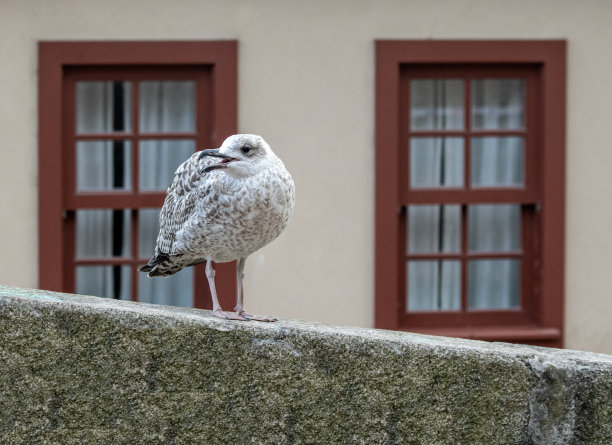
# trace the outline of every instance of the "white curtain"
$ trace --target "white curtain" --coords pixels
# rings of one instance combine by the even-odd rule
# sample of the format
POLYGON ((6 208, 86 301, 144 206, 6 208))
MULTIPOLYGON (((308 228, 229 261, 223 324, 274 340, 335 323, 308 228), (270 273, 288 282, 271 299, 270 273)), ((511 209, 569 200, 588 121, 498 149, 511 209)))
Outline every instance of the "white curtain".
MULTIPOLYGON (((483 79, 472 81, 472 120, 474 129, 500 130, 524 129, 524 81, 520 79, 483 79)), ((524 180, 524 142, 522 137, 499 137, 472 137, 471 146, 471 178, 472 186, 496 187, 521 186, 524 180)), ((513 259, 471 260, 468 266, 468 306, 472 309, 498 308, 503 309, 518 307, 520 291, 520 261, 513 259)), ((468 241, 470 251, 479 252, 515 252, 521 250, 520 217, 520 205, 480 205, 470 207, 468 211, 468 241)))
POLYGON ((104 141, 85 141, 81 140, 76 142, 76 154, 77 160, 76 183, 77 191, 100 191, 127 190, 131 189, 132 178, 131 177, 131 141, 125 141, 115 142, 106 140, 104 141), (114 159, 116 155, 115 147, 122 151, 121 171, 116 171, 117 167, 114 159), (122 171, 120 180, 116 182, 123 185, 117 185, 114 177, 122 171))
POLYGON ((463 186, 463 138, 451 137, 415 137, 411 139, 410 162, 410 187, 415 188, 458 187, 463 186))
POLYGON ((114 298, 124 300, 130 300, 130 268, 127 266, 119 266, 115 269, 111 266, 78 266, 76 269, 76 292, 80 294, 114 298), (115 291, 118 286, 119 290, 115 291))
MULTIPOLYGON (((160 138, 146 139, 146 134, 195 132, 195 83, 191 81, 142 81, 139 86, 139 145, 138 186, 140 191, 165 191, 172 179, 175 168, 194 152, 195 145, 194 139, 160 138)), ((119 218, 114 210, 76 210, 76 258, 121 256, 128 257, 137 255, 142 258, 152 255, 159 226, 159 209, 142 209, 138 213, 139 252, 130 252, 130 211, 120 211, 124 216, 119 218)), ((76 85, 76 134, 100 134, 131 131, 132 82, 98 82, 82 81, 76 85)), ((108 191, 134 188, 131 175, 134 148, 129 141, 107 140, 79 140, 75 148, 77 152, 76 181, 78 191, 108 191)), ((130 270, 128 266, 78 266, 76 272, 76 292, 125 299, 130 299, 130 270)), ((149 279, 143 275, 139 278, 139 300, 165 304, 192 306, 192 273, 190 269, 168 279, 149 279)))
POLYGON ((514 187, 523 185, 523 154, 524 150, 522 137, 509 136, 511 137, 473 137, 471 140, 471 183, 473 187, 514 187))
POLYGON ((190 156, 195 150, 195 140, 141 140, 139 143, 139 190, 144 191, 165 191, 171 183, 174 177, 174 172, 178 166, 190 156))
MULTIPOLYGON (((131 131, 131 118, 132 84, 128 82, 77 82, 76 89, 76 134, 104 134, 119 131, 131 131)), ((76 179, 77 191, 105 191, 131 188, 131 172, 130 141, 92 140, 78 140, 76 150, 77 164, 76 179), (116 155, 115 147, 122 151, 123 158, 120 163, 113 162, 116 155), (124 169, 120 179, 115 177, 118 169, 124 169)))
MULTIPOLYGON (((130 240, 130 212, 126 210, 121 211, 116 215, 112 210, 100 209, 76 210, 76 259, 98 257, 129 256, 130 240), (115 235, 117 226, 113 223, 115 218, 119 218, 121 222, 120 226, 121 234, 115 235), (115 249, 117 253, 113 255, 115 249)), ((76 291, 83 294, 114 297, 119 299, 130 300, 130 278, 129 267, 123 266, 98 266, 79 266, 76 270, 76 291)))
MULTIPOLYGON (((524 140, 520 136, 473 137, 470 141, 470 187, 503 187, 524 185, 524 140)), ((414 260, 407 263, 407 306, 409 311, 430 310, 456 310, 460 308, 461 269, 459 260, 414 260)), ((463 139, 451 137, 412 137, 410 143, 410 188, 463 187, 463 139)), ((425 79, 411 81, 411 129, 416 130, 442 130, 463 129, 464 83, 460 79, 440 80, 425 79)), ((519 79, 481 79, 471 81, 471 120, 473 129, 502 130, 523 128, 524 82, 519 79)), ((407 253, 459 253, 461 249, 461 208, 457 205, 414 205, 408 207, 407 253)), ((473 309, 497 309, 518 307, 520 291, 520 261, 513 259, 482 259, 468 261, 468 308, 473 309)), ((468 250, 472 252, 515 252, 520 250, 520 205, 468 205, 468 250)))
MULTIPOLYGON (((519 288, 519 259, 479 259, 468 261, 468 305, 470 309, 486 309, 490 308, 505 309, 518 306, 519 288)), ((481 253, 492 252, 516 252, 521 248, 520 229, 520 205, 474 205, 468 207, 468 251, 481 253)))
MULTIPOLYGON (((408 280, 408 309, 412 311, 435 310, 460 310, 461 296, 461 265, 459 261, 453 260, 442 261, 409 261, 407 266, 408 280)), ((414 205, 408 207, 408 230, 407 249, 409 254, 430 253, 438 252, 447 253, 459 253, 461 249, 461 209, 459 205, 414 205)))
POLYGON ((460 130, 464 128, 464 81, 460 79, 415 79, 410 81, 410 96, 411 110, 410 125, 412 130, 460 130))
POLYGON ((102 134, 117 131, 127 131, 131 131, 132 87, 131 82, 95 82, 85 81, 76 83, 76 134, 102 134))

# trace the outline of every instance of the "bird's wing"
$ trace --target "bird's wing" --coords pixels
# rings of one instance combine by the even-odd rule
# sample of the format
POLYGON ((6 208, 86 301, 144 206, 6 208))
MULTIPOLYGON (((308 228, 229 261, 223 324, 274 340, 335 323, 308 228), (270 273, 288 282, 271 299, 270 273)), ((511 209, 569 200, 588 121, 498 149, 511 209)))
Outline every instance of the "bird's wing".
POLYGON ((199 187, 203 178, 200 172, 206 165, 214 163, 214 160, 208 158, 198 159, 200 153, 197 152, 179 166, 175 172, 175 178, 167 191, 167 195, 163 206, 160 213, 160 231, 157 240, 156 255, 161 254, 171 255, 179 253, 173 247, 177 232, 181 229, 193 214, 196 203, 200 197, 201 191, 199 187))

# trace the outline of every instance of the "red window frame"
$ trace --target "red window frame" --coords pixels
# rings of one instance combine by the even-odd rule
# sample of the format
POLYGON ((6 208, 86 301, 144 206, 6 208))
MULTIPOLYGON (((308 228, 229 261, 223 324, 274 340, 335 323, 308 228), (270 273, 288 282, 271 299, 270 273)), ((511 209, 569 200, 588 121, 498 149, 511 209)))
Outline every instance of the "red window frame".
MULTIPOLYGON (((376 260, 375 273, 376 305, 375 326, 382 328, 491 340, 515 341, 552 346, 562 346, 563 320, 563 289, 565 137, 565 41, 376 41, 376 260), (413 135, 425 136, 454 135, 465 137, 476 134, 466 126, 466 131, 420 132, 411 133, 406 127, 409 110, 409 80, 413 77, 482 77, 486 72, 486 77, 523 77, 526 81, 526 132, 478 131, 477 135, 519 134, 526 137, 525 171, 525 188, 462 190, 408 190, 406 151, 408 138, 413 135), (523 237, 530 235, 533 239, 523 239, 522 266, 522 304, 520 310, 407 313, 405 309, 405 212, 406 205, 420 203, 462 203, 463 247, 466 240, 466 203, 486 203, 512 202, 523 205, 522 219, 523 237)), ((451 257, 465 261, 476 256, 463 252, 457 255, 428 255, 433 258, 451 257)), ((462 308, 465 309, 465 267, 463 270, 462 308)), ((466 182, 469 166, 467 154, 464 161, 466 182)))
MULTIPOLYGON (((237 131, 237 45, 235 41, 212 41, 205 42, 39 42, 39 287, 52 290, 73 292, 75 287, 75 267, 79 265, 130 265, 131 279, 131 300, 137 300, 138 274, 136 267, 149 259, 138 257, 138 209, 161 207, 166 192, 141 192, 137 190, 138 166, 138 151, 133 143, 141 139, 195 139, 197 148, 218 147, 225 137, 237 131), (77 192, 75 185, 75 84, 81 80, 116 80, 136 82, 146 80, 192 80, 196 82, 196 127, 193 133, 138 134, 137 99, 132 102, 132 124, 130 132, 79 135, 77 139, 98 140, 120 139, 132 141, 132 179, 135 183, 131 191, 89 192, 77 192), (131 257, 125 258, 75 259, 75 211, 80 208, 131 209, 131 257)), ((232 304, 235 297, 235 264, 217 265, 217 286, 222 304, 232 304)), ((194 307, 210 307, 209 291, 202 267, 197 265, 194 277, 194 307)), ((133 94, 138 97, 137 87, 133 94)))

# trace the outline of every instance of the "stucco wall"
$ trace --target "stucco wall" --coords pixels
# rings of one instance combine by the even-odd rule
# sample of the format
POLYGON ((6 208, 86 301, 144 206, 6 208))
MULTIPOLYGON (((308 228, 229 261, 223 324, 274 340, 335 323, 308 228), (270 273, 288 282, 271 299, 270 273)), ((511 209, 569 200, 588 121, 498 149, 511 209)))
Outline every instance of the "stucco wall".
POLYGON ((612 101, 612 58, 606 57, 612 44, 609 20, 612 15, 612 3, 605 1, 494 1, 486 0, 406 1, 357 1, 349 0, 297 2, 265 0, 254 2, 220 0, 200 1, 119 1, 63 0, 59 1, 5 0, 1 3, 0 76, 0 124, 2 161, 0 165, 0 206, 2 212, 0 283, 35 287, 37 283, 37 40, 84 40, 239 39, 239 131, 263 134, 294 175, 297 186, 297 206, 294 219, 284 235, 247 262, 247 306, 250 310, 297 318, 364 326, 373 325, 374 87, 374 40, 383 38, 430 39, 515 39, 560 38, 568 40, 568 62, 566 272, 566 343, 567 347, 612 353, 611 290, 612 213, 609 136, 609 105, 612 101))

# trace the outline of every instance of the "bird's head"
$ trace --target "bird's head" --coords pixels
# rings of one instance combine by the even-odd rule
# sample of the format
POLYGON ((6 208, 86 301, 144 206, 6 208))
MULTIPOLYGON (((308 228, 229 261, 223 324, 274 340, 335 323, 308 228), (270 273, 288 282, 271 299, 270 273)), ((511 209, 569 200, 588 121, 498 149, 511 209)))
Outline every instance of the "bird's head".
POLYGON ((214 170, 223 169, 228 174, 235 177, 251 176, 269 167, 270 163, 274 156, 272 151, 269 146, 261 136, 250 134, 239 134, 228 137, 224 142, 219 149, 206 149, 201 152, 199 159, 207 157, 218 158, 220 162, 207 165, 201 171, 201 173, 207 173, 214 170))

